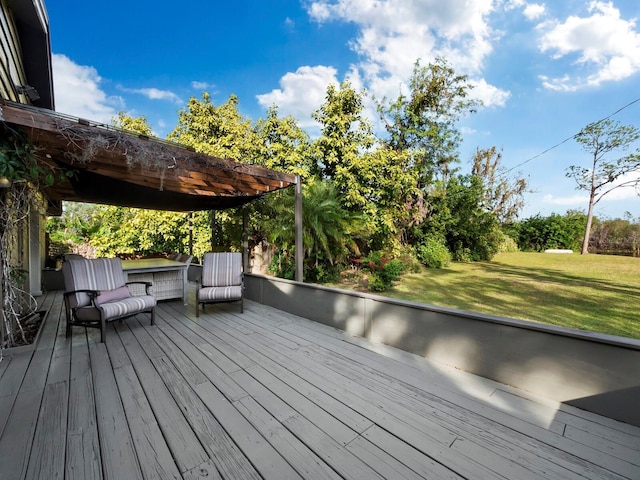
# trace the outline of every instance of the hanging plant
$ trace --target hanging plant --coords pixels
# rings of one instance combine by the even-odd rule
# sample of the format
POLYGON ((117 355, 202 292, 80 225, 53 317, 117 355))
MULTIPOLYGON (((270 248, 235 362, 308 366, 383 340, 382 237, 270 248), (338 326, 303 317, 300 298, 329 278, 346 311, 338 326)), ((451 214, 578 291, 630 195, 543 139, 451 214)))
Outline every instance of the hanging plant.
POLYGON ((54 166, 40 161, 37 155, 37 150, 24 133, 13 129, 3 122, 0 125, 0 284, 1 306, 0 359, 4 348, 27 342, 23 323, 36 314, 37 302, 25 286, 28 275, 21 265, 18 252, 11 251, 18 243, 18 234, 33 208, 42 208, 44 201, 40 189, 45 186, 50 186, 73 175, 73 172, 64 171, 54 166))

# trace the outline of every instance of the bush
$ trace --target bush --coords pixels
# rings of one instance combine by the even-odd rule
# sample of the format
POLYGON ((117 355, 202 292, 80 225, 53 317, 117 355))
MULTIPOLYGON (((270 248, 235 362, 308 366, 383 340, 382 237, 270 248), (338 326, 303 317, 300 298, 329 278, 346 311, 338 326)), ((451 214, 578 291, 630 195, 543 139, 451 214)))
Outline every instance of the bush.
POLYGON ((369 270, 372 274, 369 280, 369 290, 381 292, 390 289, 393 283, 404 271, 402 262, 396 259, 390 259, 390 257, 381 252, 373 252, 363 259, 363 266, 369 270))
POLYGON ((451 260, 451 255, 449 251, 443 243, 433 238, 428 238, 425 243, 418 246, 417 249, 418 258, 422 264, 430 268, 442 268, 450 264, 451 260))
POLYGON ((400 262, 403 272, 419 273, 421 271, 422 263, 417 256, 416 250, 412 246, 408 245, 405 245, 394 248, 394 258, 400 262))
POLYGON ((508 235, 503 233, 502 238, 499 245, 499 253, 514 253, 519 252, 518 242, 508 235))

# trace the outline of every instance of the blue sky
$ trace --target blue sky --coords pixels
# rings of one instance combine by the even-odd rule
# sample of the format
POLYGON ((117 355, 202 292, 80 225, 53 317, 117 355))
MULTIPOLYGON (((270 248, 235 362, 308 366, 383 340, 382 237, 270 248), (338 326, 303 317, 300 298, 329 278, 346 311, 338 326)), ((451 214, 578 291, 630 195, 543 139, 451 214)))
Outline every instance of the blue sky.
MULTIPOLYGON (((176 125, 178 111, 192 97, 209 91, 215 104, 223 104, 232 93, 239 97, 241 113, 254 120, 264 116, 269 105, 278 104, 281 115, 292 114, 311 135, 318 134, 310 114, 322 104, 327 84, 348 80, 379 98, 397 96, 418 57, 424 64, 442 55, 461 73, 466 74, 476 87, 472 91, 486 106, 460 123, 464 139, 460 149, 461 169, 468 172, 475 148, 502 148, 504 167, 528 177, 532 189, 521 217, 587 208, 587 198, 564 173, 571 164, 588 165, 589 158, 572 139, 542 155, 537 155, 579 132, 582 127, 611 114, 640 97, 640 3, 636 0, 593 1, 567 0, 540 3, 517 0, 300 0, 215 2, 208 0, 186 0, 178 3, 159 0, 94 2, 90 1, 46 0, 50 24, 57 111, 107 123, 119 110, 146 117, 157 135, 164 138, 176 125)), ((602 217, 640 216, 640 199, 633 188, 616 190, 597 205, 595 214, 602 217)), ((640 101, 617 113, 612 119, 640 127, 640 101)), ((370 107, 371 121, 377 122, 370 107)))

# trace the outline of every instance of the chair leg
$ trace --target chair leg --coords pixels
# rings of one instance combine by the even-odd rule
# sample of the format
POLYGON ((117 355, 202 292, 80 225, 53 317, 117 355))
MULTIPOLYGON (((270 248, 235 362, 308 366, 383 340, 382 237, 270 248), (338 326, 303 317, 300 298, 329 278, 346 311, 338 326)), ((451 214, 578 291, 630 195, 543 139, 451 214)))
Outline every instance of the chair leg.
POLYGON ((240 303, 240 313, 243 313, 243 299, 241 296, 240 303))
POLYGON ((151 311, 151 324, 152 326, 155 325, 155 307, 153 307, 151 311))
POLYGON ((105 343, 106 337, 106 321, 103 319, 102 318, 100 327, 101 333, 101 343, 105 343))
POLYGON ((199 317, 200 312, 199 311, 199 304, 200 306, 198 299, 196 298, 195 310, 196 316, 197 317, 199 317))

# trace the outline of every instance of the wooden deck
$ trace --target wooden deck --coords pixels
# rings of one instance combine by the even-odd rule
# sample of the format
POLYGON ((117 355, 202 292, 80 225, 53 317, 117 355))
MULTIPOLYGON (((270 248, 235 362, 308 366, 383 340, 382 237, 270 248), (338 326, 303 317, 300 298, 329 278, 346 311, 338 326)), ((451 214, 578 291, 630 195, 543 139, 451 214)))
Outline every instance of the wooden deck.
POLYGON ((390 347, 375 345, 325 326, 248 301, 243 315, 233 303, 211 308, 198 318, 181 302, 161 303, 157 310, 157 325, 152 328, 146 315, 111 326, 106 344, 98 343, 98 331, 75 328, 73 338, 65 339, 61 295, 52 293, 41 300, 50 313, 36 351, 6 356, 0 364, 0 479, 278 479, 499 479, 640 478, 640 429, 556 403, 463 372, 452 370, 390 347))

